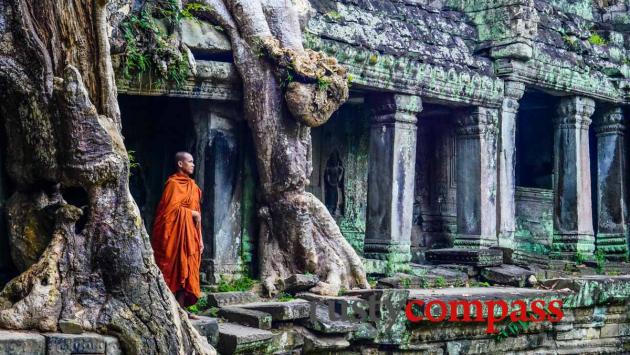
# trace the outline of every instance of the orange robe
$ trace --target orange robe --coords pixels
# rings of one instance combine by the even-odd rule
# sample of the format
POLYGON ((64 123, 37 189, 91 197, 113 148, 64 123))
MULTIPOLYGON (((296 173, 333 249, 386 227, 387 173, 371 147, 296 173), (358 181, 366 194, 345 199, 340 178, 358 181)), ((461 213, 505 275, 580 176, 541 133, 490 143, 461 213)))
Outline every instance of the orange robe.
POLYGON ((182 173, 177 173, 170 176, 165 185, 164 191, 156 211, 152 232, 152 245, 156 262, 161 271, 170 290, 174 293, 181 291, 185 292, 184 302, 185 306, 194 305, 201 294, 200 285, 200 246, 201 230, 195 226, 192 215, 192 210, 200 212, 201 191, 193 179, 182 173))

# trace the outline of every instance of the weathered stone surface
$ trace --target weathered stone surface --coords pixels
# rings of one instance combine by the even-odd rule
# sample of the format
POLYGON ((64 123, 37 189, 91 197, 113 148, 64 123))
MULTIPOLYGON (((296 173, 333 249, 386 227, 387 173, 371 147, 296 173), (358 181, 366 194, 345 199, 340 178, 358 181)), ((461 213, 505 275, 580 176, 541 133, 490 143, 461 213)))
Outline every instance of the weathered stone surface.
POLYGON ((630 275, 618 276, 606 276, 599 275, 595 276, 585 276, 578 278, 560 278, 545 280, 541 282, 544 287, 559 290, 567 289, 573 291, 564 298, 563 308, 572 308, 587 307, 611 303, 617 303, 626 302, 630 297, 630 275))
POLYGON ((257 302, 253 303, 239 304, 237 307, 255 310, 267 313, 271 315, 273 321, 281 321, 301 319, 309 317, 310 311, 309 302, 298 299, 285 302, 257 302))
POLYGON ((295 351, 299 354, 304 344, 304 338, 302 334, 301 334, 293 328, 293 324, 283 326, 279 329, 274 329, 271 348, 275 350, 274 354, 283 353, 292 354, 293 351, 295 351))
POLYGON ((318 305, 315 307, 315 314, 311 314, 310 317, 302 321, 301 324, 307 328, 318 332, 328 334, 335 333, 339 333, 343 334, 352 332, 358 330, 358 323, 356 322, 342 321, 340 315, 335 313, 334 310, 329 310, 328 306, 318 305), (331 317, 331 312, 332 314, 332 320, 331 317))
POLYGON ((5 330, 0 330, 0 353, 10 355, 20 355, 24 354, 43 355, 46 353, 46 343, 45 339, 42 335, 35 333, 22 332, 5 330))
POLYGON ((241 308, 233 306, 229 307, 224 307, 219 310, 218 315, 230 322, 261 329, 270 329, 271 327, 272 318, 270 314, 256 310, 241 308))
POLYGON ((219 340, 217 346, 217 350, 222 354, 236 354, 241 353, 245 354, 260 353, 264 353, 265 349, 271 344, 271 340, 273 335, 270 331, 247 327, 231 323, 219 323, 219 340))
POLYGON ((211 293, 207 294, 207 302, 210 307, 223 307, 232 305, 246 303, 257 302, 261 299, 257 295, 251 292, 221 292, 217 293, 211 293))
POLYGON ((445 269, 439 270, 435 269, 436 272, 431 272, 420 276, 403 274, 397 274, 391 277, 383 278, 378 280, 378 285, 387 288, 424 288, 456 286, 464 286, 468 280, 467 275, 457 271, 453 271, 445 269))
POLYGON ((523 287, 527 285, 527 281, 529 277, 534 275, 534 273, 526 269, 517 266, 504 264, 500 266, 485 268, 481 270, 481 276, 490 282, 494 284, 511 285, 509 286, 523 287))
POLYGON ((477 266, 477 267, 496 266, 501 265, 503 261, 502 251, 495 249, 474 249, 452 248, 446 249, 437 249, 426 251, 427 262, 428 261, 434 264, 450 264, 454 263, 459 264, 477 266))
POLYGON ((220 32, 213 26, 205 22, 186 19, 181 20, 182 40, 189 48, 197 53, 206 53, 210 54, 215 53, 231 53, 231 45, 226 35, 220 32))
POLYGON ((295 292, 304 291, 308 290, 313 287, 319 282, 319 278, 315 275, 294 274, 284 280, 284 290, 291 293, 295 292))
POLYGON ((83 333, 83 330, 81 326, 77 321, 71 320, 60 320, 58 323, 59 328, 62 333, 73 334, 79 334, 83 333))
POLYGON ((350 346, 350 342, 344 338, 339 336, 319 336, 302 327, 295 327, 296 331, 300 333, 304 338, 304 347, 303 349, 305 353, 309 353, 319 351, 328 351, 341 350, 346 348, 350 346))
POLYGON ((209 343, 216 347, 218 340, 218 323, 216 318, 206 317, 198 315, 199 319, 190 321, 197 331, 203 336, 205 336, 209 343))
POLYGON ((116 339, 112 337, 108 337, 93 333, 85 333, 80 335, 56 333, 47 333, 43 334, 46 339, 46 343, 47 355, 54 355, 87 354, 95 354, 118 355, 122 353, 117 343, 116 339))

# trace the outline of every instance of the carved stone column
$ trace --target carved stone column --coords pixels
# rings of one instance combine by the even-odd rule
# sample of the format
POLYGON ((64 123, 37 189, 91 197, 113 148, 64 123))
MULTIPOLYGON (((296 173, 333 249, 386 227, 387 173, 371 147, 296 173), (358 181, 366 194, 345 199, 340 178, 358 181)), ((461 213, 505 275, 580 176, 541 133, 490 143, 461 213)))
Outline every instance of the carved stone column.
POLYGON ((552 245, 552 257, 572 260, 578 252, 584 255, 591 255, 594 250, 593 224, 592 219, 590 166, 588 129, 591 122, 590 118, 594 111, 595 105, 594 100, 584 97, 570 97, 562 99, 558 108, 558 116, 555 122, 554 151, 554 233, 552 245))
POLYGON ((516 230, 515 213, 515 179, 516 121, 519 105, 519 101, 523 96, 525 89, 525 84, 520 82, 510 81, 505 81, 505 96, 499 118, 500 136, 498 160, 499 164, 498 181, 498 191, 497 224, 499 231, 498 246, 505 248, 514 249, 514 234, 516 230))
POLYGON ((416 114, 422 110, 421 97, 414 96, 378 93, 367 97, 366 101, 372 108, 369 149, 368 192, 366 237, 364 249, 366 258, 385 260, 391 271, 406 269, 411 258, 410 247, 414 190, 416 143, 416 114))
POLYGON ((626 171, 624 133, 625 128, 622 108, 618 107, 604 112, 596 122, 597 144, 597 219, 596 249, 603 251, 609 260, 625 260, 628 254, 628 234, 627 225, 628 219, 627 212, 626 171))
POLYGON ((462 114, 459 119, 457 133, 457 236, 455 240, 455 247, 472 248, 476 249, 497 246, 497 164, 498 110, 484 107, 477 107, 462 114))
POLYGON ((201 102, 194 102, 191 107, 195 128, 194 132, 195 146, 193 153, 195 161, 195 180, 203 191, 202 208, 202 232, 205 248, 202 256, 201 269, 206 282, 217 283, 221 275, 236 276, 242 271, 241 253, 242 243, 241 237, 242 225, 241 202, 243 194, 242 168, 243 164, 240 150, 241 126, 242 122, 235 122, 230 112, 223 106, 201 102))

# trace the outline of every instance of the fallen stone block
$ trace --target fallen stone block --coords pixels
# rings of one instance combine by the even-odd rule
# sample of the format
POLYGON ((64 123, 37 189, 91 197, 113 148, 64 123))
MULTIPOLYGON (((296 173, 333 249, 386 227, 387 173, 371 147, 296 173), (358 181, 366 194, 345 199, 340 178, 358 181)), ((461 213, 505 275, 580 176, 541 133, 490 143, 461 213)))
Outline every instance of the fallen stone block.
POLYGON ((240 354, 265 353, 266 348, 270 345, 273 335, 270 331, 249 327, 231 323, 219 323, 219 340, 217 346, 217 350, 222 354, 240 354))
POLYGON ((224 307, 219 310, 218 315, 230 322, 261 329, 271 329, 272 318, 270 314, 251 309, 241 308, 233 306, 224 307))
POLYGON ((310 313, 310 306, 308 301, 298 299, 285 302, 256 302, 236 305, 240 308, 252 309, 270 314, 273 321, 282 321, 308 318, 310 313))
POLYGON ((83 333, 83 330, 81 326, 78 321, 72 320, 59 320, 58 323, 59 328, 62 333, 73 334, 79 334, 83 333))
POLYGON ((73 334, 53 333, 44 333, 46 340, 47 355, 56 355, 85 354, 94 354, 117 355, 122 354, 116 338, 101 335, 93 333, 86 333, 78 335, 73 334))
POLYGON ((279 329, 275 329, 272 331, 274 335, 273 336, 271 348, 273 349, 275 355, 282 354, 292 354, 293 351, 298 351, 301 355, 301 349, 304 344, 304 337, 293 328, 293 324, 291 324, 279 329))
POLYGON ((299 292, 308 290, 317 285, 319 278, 315 275, 294 274, 284 280, 284 291, 291 293, 299 292))
POLYGON ((255 294, 251 292, 218 292, 216 293, 211 293, 207 294, 207 300, 208 306, 213 307, 223 307, 238 304, 256 302, 260 301, 260 298, 255 294))
POLYGON ((37 333, 24 332, 0 330, 0 354, 15 355, 27 354, 40 355, 44 355, 46 352, 46 341, 44 337, 37 333))
POLYGON ((319 336, 308 330, 304 328, 295 326, 295 328, 304 338, 304 345, 303 349, 305 353, 321 351, 328 351, 341 350, 346 348, 350 346, 350 342, 343 337, 339 336, 319 336))
POLYGON ((341 316, 333 311, 329 311, 329 307, 322 305, 317 305, 315 308, 315 315, 311 314, 309 318, 302 321, 302 325, 308 329, 327 334, 343 334, 352 332, 358 329, 358 322, 350 322, 339 319, 341 316), (330 318, 332 312, 333 319, 330 318))
POLYGON ((207 317, 201 316, 197 316, 200 318, 196 320, 192 319, 191 318, 190 322, 201 335, 206 337, 206 338, 211 345, 216 346, 218 342, 218 323, 216 318, 207 317))
POLYGON ((507 285, 519 287, 523 287, 527 285, 527 281, 529 277, 534 275, 534 272, 514 265, 508 265, 504 264, 504 265, 493 267, 488 267, 481 270, 481 276, 489 282, 496 284, 507 285))

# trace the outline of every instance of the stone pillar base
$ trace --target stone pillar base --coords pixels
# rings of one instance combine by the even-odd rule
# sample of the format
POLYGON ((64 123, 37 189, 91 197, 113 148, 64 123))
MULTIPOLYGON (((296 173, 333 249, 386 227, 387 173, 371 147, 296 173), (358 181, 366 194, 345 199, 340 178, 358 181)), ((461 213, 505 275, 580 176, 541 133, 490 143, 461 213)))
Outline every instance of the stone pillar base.
POLYGON ((233 264, 223 264, 217 263, 210 259, 211 260, 202 260, 202 269, 201 282, 209 284, 217 284, 221 278, 222 274, 224 278, 230 279, 239 278, 243 272, 243 265, 239 263, 233 264))
POLYGON ((459 248, 467 249, 468 248, 488 248, 497 246, 497 240, 496 236, 470 235, 458 234, 454 241, 454 247, 459 248))
POLYGON ((439 249, 430 250, 425 253, 426 260, 434 264, 454 264, 469 265, 479 267, 497 266, 503 264, 503 252, 499 249, 473 249, 451 248, 439 249))
POLYGON ((410 245, 384 244, 372 244, 367 241, 364 247, 364 257, 367 259, 383 260, 386 264, 386 273, 391 274, 397 272, 405 272, 410 270, 409 264, 411 260, 411 254, 410 245))
POLYGON ((627 240, 628 236, 623 233, 598 233, 596 241, 596 250, 602 250, 604 253, 607 260, 616 261, 627 261, 629 253, 627 240))
POLYGON ((579 234, 574 233, 570 234, 554 234, 550 256, 555 259, 567 260, 574 261, 578 253, 585 257, 589 257, 593 255, 594 251, 594 236, 589 234, 579 234))

